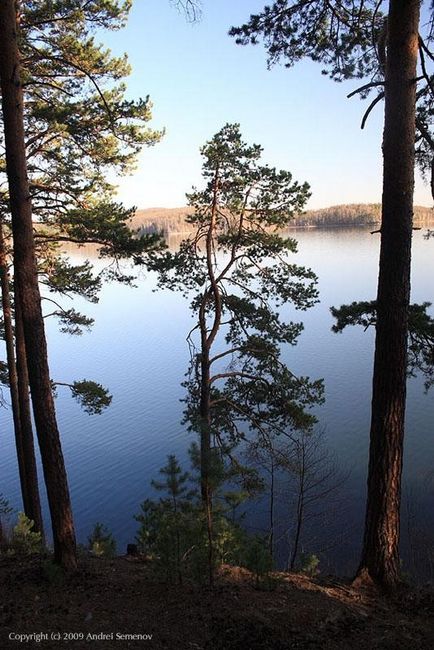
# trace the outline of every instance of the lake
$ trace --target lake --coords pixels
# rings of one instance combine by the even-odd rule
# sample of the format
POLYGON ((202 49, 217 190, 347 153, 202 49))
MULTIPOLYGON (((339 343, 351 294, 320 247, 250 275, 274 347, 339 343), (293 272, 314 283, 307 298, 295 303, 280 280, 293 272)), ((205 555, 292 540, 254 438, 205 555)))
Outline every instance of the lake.
MULTIPOLYGON (((74 301, 76 308, 95 318, 94 330, 78 338, 61 334, 52 318, 47 321, 51 373, 54 380, 65 382, 86 378, 95 380, 108 387, 113 395, 112 405, 100 416, 84 414, 65 388, 59 388, 57 410, 72 498, 78 539, 83 544, 97 520, 106 524, 117 538, 119 552, 123 552, 127 542, 133 541, 137 525, 133 518, 139 509, 139 503, 152 494, 150 483, 170 453, 176 453, 181 461, 187 462, 187 448, 195 438, 181 425, 184 390, 181 385, 188 365, 189 355, 186 336, 193 323, 185 298, 167 291, 155 291, 155 277, 142 272, 134 288, 113 284, 104 286, 97 305, 74 301)), ((342 468, 351 473, 344 486, 348 515, 344 546, 339 552, 342 562, 330 565, 337 570, 349 571, 356 561, 362 533, 370 415, 371 383, 374 332, 352 327, 338 335, 331 332, 333 321, 328 308, 357 300, 369 300, 375 298, 380 237, 363 228, 339 229, 291 231, 290 235, 299 241, 299 251, 293 261, 311 267, 319 277, 320 302, 311 310, 294 315, 306 325, 297 346, 284 351, 283 357, 293 372, 325 380, 325 404, 315 409, 321 428, 325 429, 328 445, 342 468)), ((411 542, 423 524, 424 545, 434 544, 434 442, 433 438, 434 392, 424 393, 423 378, 409 379, 405 452, 403 539, 411 542)), ((10 407, 0 411, 0 491, 16 509, 21 507, 10 407)), ((424 240, 422 231, 415 231, 412 273, 412 302, 433 300, 434 241, 424 240)), ((82 249, 70 255, 77 260, 83 260, 87 253, 82 249)))

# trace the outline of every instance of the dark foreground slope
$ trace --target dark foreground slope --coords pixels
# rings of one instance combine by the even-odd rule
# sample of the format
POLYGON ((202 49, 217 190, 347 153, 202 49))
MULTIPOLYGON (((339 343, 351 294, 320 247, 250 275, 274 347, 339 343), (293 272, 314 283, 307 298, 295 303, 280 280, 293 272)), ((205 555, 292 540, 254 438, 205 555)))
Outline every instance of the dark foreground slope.
POLYGON ((277 574, 268 590, 256 588, 249 572, 231 567, 221 573, 213 592, 206 587, 169 585, 152 578, 150 567, 146 562, 124 558, 105 560, 90 558, 82 561, 79 572, 67 581, 40 557, 20 559, 2 557, 0 561, 0 648, 95 648, 106 650, 128 648, 182 650, 225 650, 348 649, 431 650, 434 646, 434 594, 432 590, 404 591, 393 599, 381 598, 373 592, 360 590, 334 580, 314 580, 295 574, 277 574))

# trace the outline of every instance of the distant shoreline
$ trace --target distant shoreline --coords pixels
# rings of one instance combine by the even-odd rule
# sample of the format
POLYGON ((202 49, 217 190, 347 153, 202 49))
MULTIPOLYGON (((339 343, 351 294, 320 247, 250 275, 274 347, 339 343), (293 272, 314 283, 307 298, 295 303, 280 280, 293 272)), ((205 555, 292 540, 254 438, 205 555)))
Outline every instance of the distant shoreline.
MULTIPOLYGON (((381 215, 381 204, 344 204, 318 210, 309 210, 297 216, 283 230, 297 230, 338 228, 343 227, 370 227, 375 228, 379 226, 381 215)), ((191 207, 182 207, 180 208, 152 208, 141 210, 137 210, 130 223, 131 228, 142 234, 146 233, 161 232, 166 236, 180 236, 188 234, 194 230, 186 221, 186 217, 193 212, 191 207)), ((414 206, 414 227, 427 227, 434 224, 434 209, 421 206, 414 206)))

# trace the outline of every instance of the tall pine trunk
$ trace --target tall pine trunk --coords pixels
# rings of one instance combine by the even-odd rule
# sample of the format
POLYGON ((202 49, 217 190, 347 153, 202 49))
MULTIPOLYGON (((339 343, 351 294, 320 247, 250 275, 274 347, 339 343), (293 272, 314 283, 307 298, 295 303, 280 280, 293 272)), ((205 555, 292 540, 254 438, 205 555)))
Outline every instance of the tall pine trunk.
POLYGON ((32 423, 27 360, 23 326, 20 302, 18 297, 15 306, 15 338, 16 362, 18 385, 18 394, 20 421, 24 443, 29 497, 31 501, 32 514, 31 519, 35 520, 35 529, 43 533, 43 525, 38 485, 38 479, 34 446, 33 424, 32 423))
POLYGON ((210 376, 209 353, 209 348, 206 343, 202 339, 201 360, 201 379, 200 416, 200 446, 201 496, 205 514, 208 543, 208 574, 209 584, 213 586, 214 576, 213 530, 212 494, 211 477, 211 419, 210 396, 210 387, 209 380, 210 376))
POLYGON ((0 5, 0 75, 2 98, 3 121, 14 247, 14 278, 22 317, 33 410, 41 455, 52 525, 55 560, 66 569, 74 569, 76 565, 76 542, 67 479, 56 419, 47 356, 47 350, 38 281, 32 221, 32 208, 27 173, 21 77, 16 9, 14 0, 1 0, 0 5))
POLYGON ((1 298, 3 314, 4 331, 9 382, 16 448, 20 482, 24 512, 29 518, 29 503, 27 493, 27 476, 25 464, 25 458, 23 437, 20 419, 18 389, 18 382, 15 355, 12 310, 10 296, 9 272, 2 224, 0 221, 0 266, 1 298))
POLYGON ((410 294, 410 273, 414 177, 416 67, 418 50, 419 0, 391 0, 388 21, 386 76, 385 81, 385 115, 383 149, 384 167, 380 262, 377 301, 377 315, 368 480, 368 490, 363 551, 358 573, 360 579, 369 578, 382 587, 394 588, 399 580, 399 543, 401 480, 406 392, 408 313, 410 294))
POLYGON ((12 308, 11 304, 9 274, 6 247, 2 223, 0 221, 0 267, 2 302, 6 349, 9 381, 16 447, 24 512, 28 518, 34 521, 34 530, 43 534, 43 526, 39 494, 36 462, 33 437, 33 431, 30 412, 28 379, 24 348, 24 357, 19 365, 20 348, 19 339, 23 337, 20 319, 16 320, 16 340, 17 362, 15 356, 15 351, 12 308), (24 361, 24 370, 21 368, 24 361))
POLYGON ((206 520, 208 543, 208 563, 209 583, 212 587, 214 580, 213 516, 212 462, 211 429, 212 420, 211 413, 211 369, 210 352, 221 324, 221 297, 213 266, 214 262, 214 251, 213 240, 215 236, 218 200, 219 180, 219 170, 218 165, 214 175, 213 188, 213 199, 211 207, 210 221, 207 232, 206 243, 206 256, 208 275, 210 286, 203 295, 198 317, 201 340, 201 349, 200 402, 199 406, 200 418, 200 434, 201 494, 206 520), (212 326, 209 332, 207 326, 206 317, 208 302, 213 301, 214 313, 212 326))

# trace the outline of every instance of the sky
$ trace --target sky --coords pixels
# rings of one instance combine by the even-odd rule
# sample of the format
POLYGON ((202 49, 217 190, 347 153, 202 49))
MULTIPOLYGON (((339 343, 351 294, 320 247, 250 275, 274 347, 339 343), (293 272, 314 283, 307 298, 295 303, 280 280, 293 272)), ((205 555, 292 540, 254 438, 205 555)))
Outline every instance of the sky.
MULTIPOLYGON (((364 130, 359 127, 367 104, 356 97, 347 100, 347 95, 361 84, 356 80, 337 84, 321 74, 321 66, 305 60, 290 69, 277 65, 267 70, 266 53, 262 45, 239 47, 227 34, 229 28, 246 22, 250 14, 263 9, 266 0, 203 0, 201 20, 190 24, 170 0, 134 0, 127 27, 120 31, 100 34, 100 40, 116 54, 127 52, 133 73, 126 81, 128 97, 133 98, 149 95, 153 104, 153 118, 149 125, 156 129, 165 129, 165 135, 161 142, 141 152, 134 175, 117 180, 119 199, 129 207, 179 207, 186 204, 185 194, 194 186, 201 187, 201 157, 198 149, 227 123, 239 122, 245 142, 260 144, 264 149, 263 162, 291 172, 296 180, 310 183, 312 195, 307 207, 314 209, 342 203, 381 202, 382 173, 381 144, 383 104, 379 103, 370 116, 364 130)), ((432 207, 432 201, 428 187, 417 173, 415 203, 432 207)))

